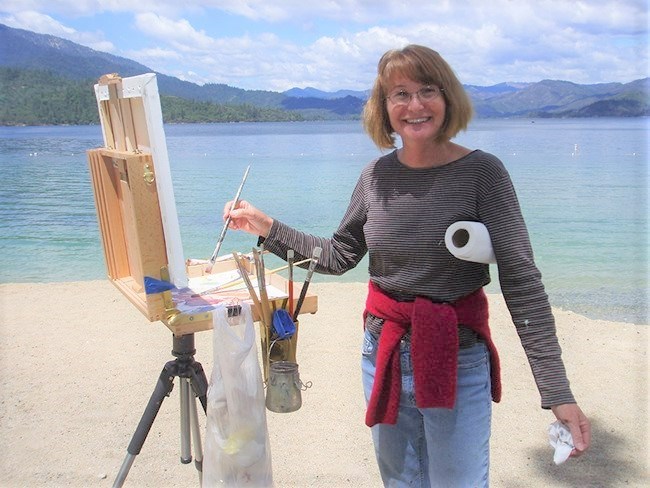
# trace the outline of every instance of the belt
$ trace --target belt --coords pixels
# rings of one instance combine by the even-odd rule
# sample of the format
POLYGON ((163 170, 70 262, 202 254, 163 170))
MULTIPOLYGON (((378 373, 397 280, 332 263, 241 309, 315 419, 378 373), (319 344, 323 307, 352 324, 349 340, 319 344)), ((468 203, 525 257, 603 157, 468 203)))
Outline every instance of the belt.
POLYGON ((475 331, 468 327, 463 325, 459 325, 458 327, 459 349, 465 349, 470 348, 474 346, 479 342, 483 342, 480 336, 475 331))
MULTIPOLYGON (((474 331, 470 328, 463 325, 458 325, 458 343, 459 349, 466 349, 470 348, 483 341, 479 335, 474 331)), ((402 340, 402 342, 410 342, 410 334, 407 334, 402 340)))

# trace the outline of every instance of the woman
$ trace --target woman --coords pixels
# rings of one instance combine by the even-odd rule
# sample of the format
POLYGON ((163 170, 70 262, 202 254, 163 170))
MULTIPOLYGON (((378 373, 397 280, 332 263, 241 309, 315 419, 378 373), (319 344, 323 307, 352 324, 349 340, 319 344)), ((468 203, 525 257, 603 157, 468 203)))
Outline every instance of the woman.
POLYGON ((362 172, 341 223, 331 239, 304 234, 268 216, 244 200, 229 214, 230 203, 226 204, 224 218, 231 216, 231 227, 259 235, 267 249, 285 259, 287 250, 294 249, 297 259, 310 256, 315 245, 323 248, 317 272, 339 275, 355 267, 368 251, 370 282, 365 314, 365 332, 362 363, 363 384, 368 404, 366 423, 371 427, 379 469, 385 486, 425 486, 474 487, 488 485, 491 400, 500 401, 499 360, 487 325, 487 301, 482 288, 490 281, 488 265, 458 260, 445 248, 444 237, 447 227, 460 219, 482 222, 489 231, 497 261, 501 288, 541 393, 541 407, 549 409, 572 431, 575 457, 587 449, 590 441, 590 424, 573 398, 561 357, 552 312, 534 261, 527 231, 509 175, 501 162, 492 155, 455 144, 450 140, 468 125, 472 112, 470 100, 448 64, 434 50, 412 44, 400 50, 388 51, 379 62, 377 79, 363 113, 364 128, 381 149, 395 148, 395 134, 401 138, 402 146, 370 163, 362 172))

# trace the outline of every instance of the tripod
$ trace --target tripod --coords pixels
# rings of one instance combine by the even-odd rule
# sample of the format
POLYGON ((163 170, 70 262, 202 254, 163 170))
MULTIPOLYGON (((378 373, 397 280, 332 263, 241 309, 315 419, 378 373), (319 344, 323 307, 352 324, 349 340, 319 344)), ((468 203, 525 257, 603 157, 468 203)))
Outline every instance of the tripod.
POLYGON ((202 365, 194 360, 195 350, 194 333, 178 337, 173 335, 173 345, 172 354, 176 359, 166 363, 159 377, 154 390, 128 447, 126 456, 115 480, 112 488, 118 488, 122 486, 137 455, 139 454, 163 401, 172 392, 174 378, 178 377, 180 381, 181 456, 180 460, 184 465, 192 462, 191 443, 193 437, 195 454, 195 465, 201 481, 203 456, 195 397, 198 397, 205 413, 207 409, 207 394, 208 382, 205 374, 202 365))

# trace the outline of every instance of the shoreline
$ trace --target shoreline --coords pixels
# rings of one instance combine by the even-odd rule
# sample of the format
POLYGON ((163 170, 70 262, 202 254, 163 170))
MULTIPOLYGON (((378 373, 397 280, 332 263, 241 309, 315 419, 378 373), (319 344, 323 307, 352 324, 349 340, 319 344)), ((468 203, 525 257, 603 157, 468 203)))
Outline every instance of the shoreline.
MULTIPOLYGON (((0 486, 111 486, 126 454, 126 449, 164 364, 172 358, 170 332, 161 322, 149 323, 108 280, 83 282, 0 284, 0 436, 5 453, 0 462, 0 486)), ((494 487, 530 486, 641 487, 648 483, 647 421, 648 417, 648 330, 646 326, 592 319, 554 308, 564 359, 575 396, 593 425, 592 449, 582 457, 555 467, 545 430, 555 418, 539 406, 539 395, 501 295, 489 294, 492 332, 502 360, 503 400, 493 406, 491 480, 494 487)), ((319 312, 300 317, 298 357, 301 380, 314 385, 302 393, 303 408, 291 414, 267 413, 275 485, 279 487, 381 487, 369 432, 363 421, 365 411, 359 367, 366 283, 312 283, 310 291, 319 296, 319 312)), ((126 486, 150 487, 199 486, 195 466, 180 464, 178 383, 165 401, 127 478, 126 486)), ((196 333, 196 356, 209 378, 212 367, 212 332, 196 333)))
MULTIPOLYGON (((590 320, 645 326, 650 326, 650 312, 646 313, 645 321, 637 321, 623 317, 617 317, 615 311, 611 317, 610 314, 602 315, 596 312, 592 313, 566 307, 561 304, 556 303, 551 297, 551 304, 553 311, 560 311, 567 313, 575 314, 590 320)), ((44 281, 8 282, 0 282, 0 287, 9 286, 21 286, 40 285, 55 286, 63 284, 87 284, 108 282, 108 279, 84 279, 82 280, 44 281)), ((316 275, 319 277, 312 280, 312 284, 328 286, 343 285, 352 285, 367 286, 367 281, 363 281, 327 280, 328 275, 316 275)), ((502 296, 501 292, 496 285, 490 284, 483 288, 488 295, 502 296)), ((601 308, 607 309, 606 306, 601 308)))

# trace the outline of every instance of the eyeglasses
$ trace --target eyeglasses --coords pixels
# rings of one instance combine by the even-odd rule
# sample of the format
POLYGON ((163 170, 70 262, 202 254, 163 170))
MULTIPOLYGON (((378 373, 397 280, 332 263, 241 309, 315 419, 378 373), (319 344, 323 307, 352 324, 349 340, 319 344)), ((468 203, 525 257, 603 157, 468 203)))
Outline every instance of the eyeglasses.
POLYGON ((421 102, 428 102, 434 100, 445 90, 434 85, 426 85, 415 92, 411 93, 401 89, 394 92, 387 96, 386 99, 391 101, 395 105, 408 105, 415 94, 421 102))

